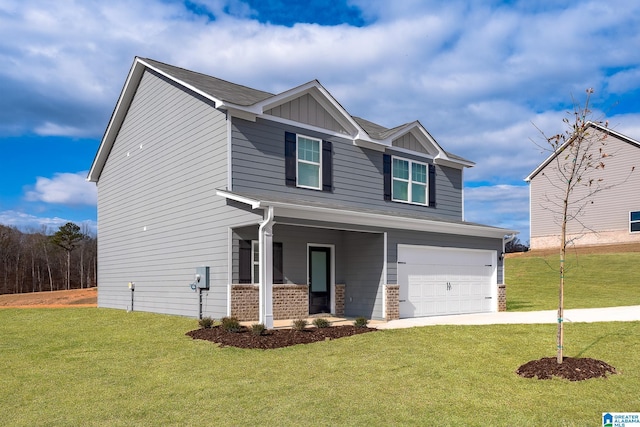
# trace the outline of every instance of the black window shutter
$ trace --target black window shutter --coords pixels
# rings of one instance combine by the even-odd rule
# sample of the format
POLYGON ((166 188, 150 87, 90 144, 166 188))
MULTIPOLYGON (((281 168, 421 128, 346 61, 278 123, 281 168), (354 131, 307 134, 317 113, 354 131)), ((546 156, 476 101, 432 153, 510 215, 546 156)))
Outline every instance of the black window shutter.
POLYGON ((285 182, 287 186, 296 186, 296 133, 285 132, 285 182))
POLYGON ((435 171, 435 167, 433 164, 429 164, 429 180, 428 184, 429 188, 429 206, 431 207, 435 207, 436 205, 436 186, 435 171))
POLYGON ((391 155, 385 154, 383 156, 383 164, 384 186, 384 200, 389 201, 392 199, 392 194, 391 164, 391 155))
POLYGON ((273 242, 273 284, 284 284, 283 265, 283 244, 280 242, 273 242))
POLYGON ((330 141, 326 141, 322 140, 322 180, 323 186, 322 190, 328 192, 332 192, 332 144, 330 141))
POLYGON ((239 240, 239 284, 247 284, 252 283, 251 274, 252 267, 251 250, 251 241, 247 240, 239 240))

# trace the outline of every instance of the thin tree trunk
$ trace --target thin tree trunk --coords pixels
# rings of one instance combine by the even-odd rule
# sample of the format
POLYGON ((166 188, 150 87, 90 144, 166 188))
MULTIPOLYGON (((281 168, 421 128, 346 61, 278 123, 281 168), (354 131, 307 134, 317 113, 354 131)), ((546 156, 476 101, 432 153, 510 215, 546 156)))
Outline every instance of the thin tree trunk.
POLYGON ((43 244, 43 245, 48 274, 49 280, 50 291, 53 291, 53 284, 51 268, 47 250, 46 243, 43 244))
POLYGON ((66 289, 69 290, 70 290, 70 261, 71 251, 67 251, 67 262, 66 281, 66 289))

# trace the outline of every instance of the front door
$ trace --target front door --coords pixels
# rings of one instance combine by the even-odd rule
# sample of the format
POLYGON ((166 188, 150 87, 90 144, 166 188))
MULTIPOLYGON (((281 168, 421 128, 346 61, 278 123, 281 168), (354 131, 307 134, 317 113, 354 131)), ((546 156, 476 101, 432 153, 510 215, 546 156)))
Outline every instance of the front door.
POLYGON ((326 247, 309 247, 309 314, 330 313, 330 248, 326 247))

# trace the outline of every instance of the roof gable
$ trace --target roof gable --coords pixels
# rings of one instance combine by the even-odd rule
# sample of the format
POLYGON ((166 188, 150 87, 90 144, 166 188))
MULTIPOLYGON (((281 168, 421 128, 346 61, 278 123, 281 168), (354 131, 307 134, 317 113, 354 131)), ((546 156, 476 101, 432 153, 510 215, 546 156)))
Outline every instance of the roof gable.
POLYGON ((299 122, 327 129, 348 135, 348 131, 311 95, 307 93, 300 97, 274 107, 265 111, 265 114, 299 122))
POLYGON ((241 106, 249 106, 274 96, 273 94, 241 85, 229 82, 221 79, 160 62, 146 58, 140 58, 139 60, 151 68, 172 79, 192 87, 197 88, 214 98, 226 103, 235 104, 241 106))
MULTIPOLYGON (((635 147, 640 148, 640 142, 637 141, 625 135, 608 128, 598 123, 588 121, 587 125, 593 128, 600 133, 603 133, 614 136, 618 139, 635 147)), ((523 180, 529 182, 538 174, 561 153, 562 153, 567 146, 573 142, 573 137, 569 139, 548 157, 533 171, 523 180)))
POLYGON ((395 147, 431 156, 435 162, 458 168, 474 166, 472 162, 444 151, 422 125, 417 121, 389 129, 363 119, 351 116, 316 79, 276 95, 150 59, 136 57, 131 68, 86 180, 97 182, 144 72, 150 69, 181 86, 213 102, 216 108, 228 111, 230 115, 253 121, 258 117, 274 118, 328 130, 340 135, 348 136, 355 145, 380 151, 395 147))

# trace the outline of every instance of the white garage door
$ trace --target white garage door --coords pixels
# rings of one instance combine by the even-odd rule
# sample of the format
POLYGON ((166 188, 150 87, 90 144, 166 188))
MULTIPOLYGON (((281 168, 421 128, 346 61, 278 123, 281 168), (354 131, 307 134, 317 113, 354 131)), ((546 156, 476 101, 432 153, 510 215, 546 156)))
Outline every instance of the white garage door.
POLYGON ((497 268, 496 251, 434 247, 428 246, 398 245, 398 275, 400 310, 400 318, 497 311, 497 268))

